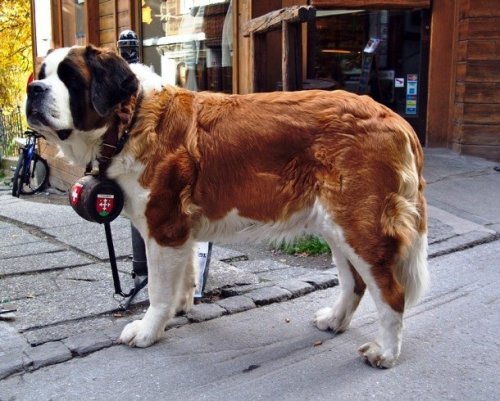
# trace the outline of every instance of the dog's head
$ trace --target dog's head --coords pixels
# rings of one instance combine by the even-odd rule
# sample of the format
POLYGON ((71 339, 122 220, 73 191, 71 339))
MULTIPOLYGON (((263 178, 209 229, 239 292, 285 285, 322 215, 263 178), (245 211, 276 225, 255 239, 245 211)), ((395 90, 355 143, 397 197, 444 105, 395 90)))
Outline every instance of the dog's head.
POLYGON ((71 48, 64 48, 55 50, 46 57, 42 65, 37 79, 28 86, 28 94, 26 108, 27 119, 29 126, 41 134, 49 141, 60 145, 72 140, 75 136, 93 133, 100 128, 106 127, 111 122, 116 110, 117 106, 126 101, 138 91, 139 84, 135 75, 124 60, 117 54, 109 50, 96 48, 92 46, 81 47, 76 46, 71 48))

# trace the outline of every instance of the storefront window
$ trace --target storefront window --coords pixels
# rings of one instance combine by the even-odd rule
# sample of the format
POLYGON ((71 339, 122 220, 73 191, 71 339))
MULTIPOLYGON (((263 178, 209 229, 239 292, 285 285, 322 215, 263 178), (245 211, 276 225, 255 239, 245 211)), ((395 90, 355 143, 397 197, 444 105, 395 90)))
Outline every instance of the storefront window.
POLYGON ((86 17, 85 0, 62 0, 62 21, 63 43, 64 46, 80 45, 86 45, 86 40, 85 25, 86 17))
POLYGON ((142 7, 143 62, 151 67, 169 83, 197 91, 206 90, 232 93, 232 7, 230 1, 204 0, 144 0, 142 7))
POLYGON ((418 99, 425 87, 421 85, 422 71, 421 67, 422 57, 422 10, 381 10, 377 11, 357 10, 320 10, 317 14, 317 45, 315 57, 315 78, 329 80, 335 88, 363 94, 368 94, 408 118, 418 117, 418 99))

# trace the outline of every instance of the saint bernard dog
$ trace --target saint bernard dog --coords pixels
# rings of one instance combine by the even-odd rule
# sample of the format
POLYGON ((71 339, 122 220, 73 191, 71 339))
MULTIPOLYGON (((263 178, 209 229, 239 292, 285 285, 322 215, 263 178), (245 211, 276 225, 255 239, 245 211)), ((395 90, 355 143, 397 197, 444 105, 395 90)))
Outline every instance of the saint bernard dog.
POLYGON ((330 245, 339 274, 341 294, 335 303, 318 311, 313 318, 318 329, 342 332, 347 329, 366 288, 374 299, 380 320, 380 336, 358 348, 361 357, 374 367, 392 368, 400 354, 404 311, 422 295, 428 282, 426 202, 424 196, 423 153, 416 135, 408 123, 394 112, 368 97, 341 91, 318 91, 282 92, 235 95, 191 91, 163 84, 160 78, 143 65, 129 65, 114 51, 89 46, 58 49, 48 55, 42 65, 37 79, 28 86, 27 117, 30 126, 59 147, 63 154, 76 165, 86 166, 102 156, 108 135, 126 139, 123 148, 112 155, 104 173, 122 188, 125 198, 124 211, 140 232, 146 243, 149 274, 149 307, 143 319, 132 322, 124 328, 118 341, 135 347, 148 347, 161 338, 167 322, 177 311, 190 309, 196 277, 194 250, 195 241, 290 240, 304 233, 319 235, 330 245))

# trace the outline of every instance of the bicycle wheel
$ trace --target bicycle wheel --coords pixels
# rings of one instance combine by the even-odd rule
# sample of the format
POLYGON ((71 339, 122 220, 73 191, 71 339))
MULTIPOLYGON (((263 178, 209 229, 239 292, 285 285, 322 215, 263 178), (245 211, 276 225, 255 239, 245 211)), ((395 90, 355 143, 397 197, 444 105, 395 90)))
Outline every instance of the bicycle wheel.
POLYGON ((41 158, 38 154, 34 154, 30 164, 29 169, 28 175, 23 182, 23 184, 20 189, 20 193, 28 195, 33 194, 38 191, 42 189, 45 185, 48 179, 49 173, 49 167, 45 159, 41 158))
POLYGON ((19 156, 18 161, 16 167, 14 171, 14 175, 12 181, 12 195, 16 197, 19 197, 22 185, 22 174, 24 162, 24 152, 21 152, 19 156))

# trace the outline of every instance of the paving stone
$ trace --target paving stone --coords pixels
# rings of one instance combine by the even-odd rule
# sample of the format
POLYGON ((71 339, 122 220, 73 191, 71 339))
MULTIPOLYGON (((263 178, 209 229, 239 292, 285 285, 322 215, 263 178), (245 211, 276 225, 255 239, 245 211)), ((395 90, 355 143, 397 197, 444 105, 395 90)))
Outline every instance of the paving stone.
POLYGON ((493 241, 498 237, 493 231, 489 232, 479 231, 472 231, 459 236, 452 237, 444 241, 432 244, 429 247, 429 252, 428 250, 429 257, 434 257, 446 254, 460 250, 479 244, 488 242, 493 241))
POLYGON ((213 245, 212 250, 211 260, 216 260, 229 262, 226 261, 229 261, 236 260, 246 258, 247 256, 241 252, 233 250, 232 249, 213 245))
POLYGON ((93 263, 93 261, 88 258, 71 251, 64 251, 60 252, 47 253, 42 255, 38 254, 34 255, 22 256, 6 259, 0 259, 0 273, 5 275, 23 273, 55 269, 93 263))
POLYGON ((65 249, 63 246, 56 244, 37 239, 35 242, 31 242, 28 244, 20 244, 16 245, 12 244, 7 246, 1 247, 0 245, 0 259, 5 259, 17 257, 21 255, 26 256, 33 255, 37 255, 57 251, 61 251, 65 249))
MULTIPOLYGON (((63 225, 55 227, 44 228, 43 231, 61 240, 67 241, 74 240, 78 241, 78 236, 81 235, 93 234, 95 235, 104 236, 104 227, 101 225, 87 221, 80 218, 78 223, 63 225)), ((111 223, 112 235, 123 238, 125 235, 131 236, 130 222, 127 218, 119 217, 111 223)))
POLYGON ((189 323, 189 319, 185 316, 176 316, 173 318, 167 323, 166 328, 165 330, 169 330, 169 329, 182 326, 189 323))
POLYGON ((303 276, 297 278, 297 279, 308 283, 312 285, 317 289, 324 289, 332 287, 338 285, 338 280, 337 276, 333 273, 321 272, 323 273, 310 274, 303 276))
POLYGON ((264 282, 261 282, 253 284, 245 285, 238 285, 221 288, 221 295, 224 297, 231 297, 246 294, 257 289, 265 288, 268 287, 272 287, 275 283, 268 281, 264 282))
POLYGON ((193 306, 191 310, 186 315, 189 320, 195 322, 199 322, 213 319, 222 316, 226 312, 223 308, 216 304, 202 303, 193 306))
POLYGON ((258 283, 259 279, 256 275, 248 272, 238 267, 230 265, 230 264, 216 260, 212 260, 210 264, 208 277, 205 288, 205 293, 209 293, 227 286, 253 284, 258 283))
MULTIPOLYGON (((29 345, 25 338, 16 330, 10 322, 0 321, 0 356, 14 352, 14 351, 19 352, 23 351, 25 349, 29 348, 29 345)), ((5 304, 0 304, 0 309, 4 308, 9 309, 5 304)))
POLYGON ((70 206, 64 206, 51 204, 33 203, 29 203, 30 207, 26 206, 29 202, 24 200, 19 200, 19 202, 9 203, 7 204, 3 203, 0 211, 0 215, 16 220, 22 220, 22 222, 36 227, 54 227, 72 224, 77 224, 81 222, 81 217, 78 216, 70 206), (23 212, 22 219, 20 219, 19 212, 21 208, 23 212), (22 207, 18 203, 23 203, 22 207))
POLYGON ((52 292, 57 290, 57 286, 54 280, 55 278, 55 272, 51 272, 43 275, 42 274, 38 274, 15 276, 6 276, 0 278, 0 302, 30 298, 31 299, 37 296, 52 292))
MULTIPOLYGON (((0 230, 7 228, 10 228, 14 226, 15 225, 2 221, 0 221, 0 230)), ((2 231, 0 231, 0 234, 2 234, 2 231)))
MULTIPOLYGON (((25 245, 28 249, 30 243, 38 242, 41 239, 29 233, 25 230, 15 226, 12 226, 7 228, 2 229, 2 235, 0 235, 0 248, 7 248, 14 245, 25 245)), ((0 257, 2 257, 2 253, 0 250, 0 257)))
POLYGON ((109 347, 113 344, 110 338, 103 334, 98 332, 88 332, 82 334, 70 337, 62 341, 65 346, 74 354, 81 356, 94 352, 101 349, 109 347))
POLYGON ((256 273, 260 280, 275 282, 279 282, 306 275, 311 273, 312 270, 301 267, 292 267, 288 266, 286 268, 264 272, 256 273))
POLYGON ((85 332, 100 332, 112 341, 118 336, 112 337, 113 330, 114 328, 119 336, 124 325, 119 323, 120 319, 116 319, 111 316, 103 316, 105 317, 88 318, 81 320, 63 322, 55 325, 33 329, 30 330, 23 333, 23 335, 31 346, 38 346, 44 343, 53 341, 62 340, 72 336, 77 336, 85 332), (119 328, 115 329, 118 326, 119 328))
POLYGON ((235 296, 227 298, 217 301, 216 303, 223 308, 230 314, 238 313, 255 308, 256 306, 253 300, 248 297, 244 296, 235 296))
POLYGON ((292 293, 282 288, 275 286, 272 287, 268 287, 257 289, 246 294, 246 296, 250 298, 254 301, 256 305, 264 305, 272 303, 277 302, 283 301, 292 297, 292 293))
MULTIPOLYGON (((23 332, 33 328, 47 326, 68 321, 73 321, 115 311, 120 307, 119 302, 113 298, 114 291, 110 268, 103 264, 96 264, 63 270, 59 272, 43 273, 43 279, 47 282, 51 280, 57 288, 53 290, 33 297, 15 301, 18 307, 17 318, 15 322, 16 327, 23 332)), ((133 288, 133 281, 130 275, 121 273, 120 276, 122 289, 133 288)), ((25 278, 21 276, 16 278, 25 278)))
MULTIPOLYGON (((81 241, 75 242, 72 246, 75 248, 92 255, 102 260, 109 260, 109 255, 106 240, 103 232, 103 237, 99 239, 99 241, 94 243, 80 242, 81 241)), ((127 257, 132 255, 132 243, 130 238, 116 239, 113 237, 114 248, 115 252, 115 256, 118 258, 127 257)))
POLYGON ((278 283, 279 287, 291 292, 293 297, 297 297, 302 296, 313 291, 314 291, 314 286, 306 282, 300 280, 294 279, 290 279, 283 282, 278 283))
POLYGON ((23 370, 24 362, 22 354, 18 352, 13 352, 0 356, 0 380, 15 373, 19 372, 23 370))
POLYGON ((449 225, 436 218, 429 216, 428 219, 428 224, 429 228, 428 233, 428 243, 431 244, 455 236, 456 234, 452 226, 449 225))
POLYGON ((115 319, 111 326, 108 326, 102 329, 100 329, 102 334, 112 341, 112 343, 115 343, 119 337, 123 329, 126 325, 132 321, 132 319, 124 318, 120 319, 115 319))
POLYGON ((284 269, 290 268, 290 266, 277 261, 272 259, 264 259, 262 260, 254 260, 242 261, 231 263, 235 266, 245 271, 253 273, 258 273, 284 269))
POLYGON ((72 358, 71 352, 61 341, 56 341, 43 344, 37 347, 32 348, 25 351, 25 354, 30 360, 28 368, 34 370, 47 366, 66 361, 72 358))

